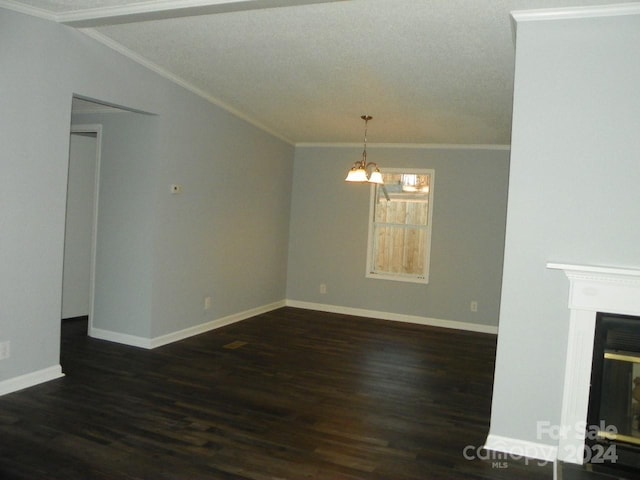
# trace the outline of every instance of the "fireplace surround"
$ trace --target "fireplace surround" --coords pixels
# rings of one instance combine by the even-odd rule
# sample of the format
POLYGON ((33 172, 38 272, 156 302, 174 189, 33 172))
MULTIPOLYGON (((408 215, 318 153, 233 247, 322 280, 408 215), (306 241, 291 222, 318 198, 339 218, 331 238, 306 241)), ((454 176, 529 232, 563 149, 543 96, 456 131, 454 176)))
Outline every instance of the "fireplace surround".
POLYGON ((586 432, 575 426, 580 425, 587 425, 587 420, 592 364, 593 349, 597 315, 603 313, 636 316, 640 316, 640 270, 636 269, 555 263, 548 263, 546 268, 564 271, 570 283, 568 305, 570 310, 569 319, 569 330, 560 424, 560 431, 564 433, 558 437, 557 460, 582 465, 585 446, 586 432))

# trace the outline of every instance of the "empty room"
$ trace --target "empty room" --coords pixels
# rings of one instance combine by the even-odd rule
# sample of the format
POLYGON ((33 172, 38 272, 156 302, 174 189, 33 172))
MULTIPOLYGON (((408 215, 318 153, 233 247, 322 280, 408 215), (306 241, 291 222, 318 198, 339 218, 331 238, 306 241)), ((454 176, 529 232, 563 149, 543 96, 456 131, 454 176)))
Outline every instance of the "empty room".
POLYGON ((640 3, 596 0, 171 0, 0 0, 0 434, 0 479, 401 479, 638 479, 640 461, 640 225, 635 221, 640 203, 640 3))

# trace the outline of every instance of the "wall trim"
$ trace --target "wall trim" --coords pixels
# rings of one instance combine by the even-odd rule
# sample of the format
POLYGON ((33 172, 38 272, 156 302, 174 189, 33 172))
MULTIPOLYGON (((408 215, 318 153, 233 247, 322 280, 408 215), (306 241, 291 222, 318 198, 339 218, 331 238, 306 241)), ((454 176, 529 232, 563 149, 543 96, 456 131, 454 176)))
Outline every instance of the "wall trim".
POLYGON ((89 326, 88 331, 88 336, 96 339, 109 341, 135 347, 147 349, 151 349, 151 339, 144 337, 121 333, 89 326))
POLYGON ((63 377, 62 369, 60 364, 8 379, 0 382, 0 396, 14 392, 63 377))
POLYGON ((484 448, 491 451, 500 452, 518 458, 524 457, 549 462, 555 462, 557 458, 557 447, 545 444, 489 434, 485 443, 484 448))
POLYGON ((272 311, 285 306, 285 300, 247 310, 211 321, 206 323, 161 336, 152 339, 150 348, 154 348, 171 343, 229 325, 235 323, 239 322, 258 315, 272 311))
POLYGON ((640 4, 636 3, 622 3, 618 4, 568 7, 513 11, 511 15, 516 22, 563 20, 606 17, 615 16, 637 15, 640 14, 640 4))
POLYGON ((19 3, 8 0, 0 0, 0 8, 5 8, 9 10, 43 19, 50 21, 57 21, 57 17, 50 12, 50 11, 33 6, 19 3))
MULTIPOLYGON (((509 151, 512 146, 501 144, 440 144, 418 143, 372 143, 368 142, 367 146, 373 148, 386 148, 409 149, 454 150, 479 150, 502 151, 509 151)), ((346 142, 301 142, 295 144, 295 147, 306 148, 315 148, 319 147, 326 148, 362 148, 362 143, 346 142)))
POLYGON ((95 40, 153 72, 175 84, 206 100, 210 103, 222 109, 236 117, 292 146, 293 142, 280 134, 243 113, 237 109, 214 97, 183 79, 127 48, 119 43, 91 28, 81 29, 80 32, 95 40))
POLYGON ((452 329, 497 335, 498 327, 486 325, 401 314, 333 305, 299 301, 287 299, 251 309, 181 330, 153 338, 140 337, 92 327, 87 334, 93 338, 110 341, 144 349, 152 349, 175 342, 238 322, 265 313, 287 306, 298 308, 365 317, 452 329))
POLYGON ((464 322, 401 314, 333 305, 300 301, 288 299, 285 306, 335 313, 365 317, 430 326, 483 333, 496 335, 499 327, 493 326, 476 324, 464 322))
POLYGON ((147 349, 152 349, 175 342, 216 329, 280 308, 285 306, 285 300, 276 302, 258 307, 220 318, 171 333, 152 338, 141 337, 97 328, 90 328, 88 333, 91 337, 123 344, 130 346, 147 349))
POLYGON ((276 2, 266 2, 259 0, 154 0, 156 1, 134 2, 129 4, 98 7, 60 12, 56 16, 56 21, 75 27, 97 27, 115 25, 125 23, 158 20, 200 15, 212 15, 287 6, 296 6, 330 2, 336 0, 280 0, 276 2))

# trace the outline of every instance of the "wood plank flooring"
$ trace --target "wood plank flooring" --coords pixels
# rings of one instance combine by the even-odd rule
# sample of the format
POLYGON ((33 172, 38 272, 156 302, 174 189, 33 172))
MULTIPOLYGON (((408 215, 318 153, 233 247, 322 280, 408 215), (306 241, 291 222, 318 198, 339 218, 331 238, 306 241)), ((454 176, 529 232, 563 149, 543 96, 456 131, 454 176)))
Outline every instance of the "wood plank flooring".
POLYGON ((552 478, 552 466, 510 459, 475 458, 489 453, 480 449, 488 432, 496 340, 495 336, 289 308, 284 308, 214 331, 149 351, 88 338, 85 323, 74 321, 63 324, 62 359, 64 378, 0 397, 0 479, 145 479, 326 480, 501 479, 540 480, 552 478))

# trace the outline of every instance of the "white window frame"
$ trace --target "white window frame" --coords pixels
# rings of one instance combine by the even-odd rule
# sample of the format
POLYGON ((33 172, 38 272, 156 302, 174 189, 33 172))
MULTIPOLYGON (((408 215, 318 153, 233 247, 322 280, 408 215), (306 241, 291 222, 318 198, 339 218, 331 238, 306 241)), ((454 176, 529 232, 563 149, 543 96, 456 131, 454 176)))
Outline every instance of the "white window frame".
POLYGON ((427 224, 424 228, 426 232, 425 240, 426 244, 424 250, 424 271, 420 274, 407 274, 383 272, 376 272, 374 268, 374 260, 376 251, 375 224, 375 212, 378 189, 382 189, 382 186, 372 184, 370 191, 370 200, 368 233, 367 252, 366 278, 378 279, 425 284, 429 284, 430 257, 432 238, 435 173, 435 169, 401 168, 382 168, 381 173, 400 174, 408 174, 429 175, 430 177, 428 200, 428 217, 427 224))

